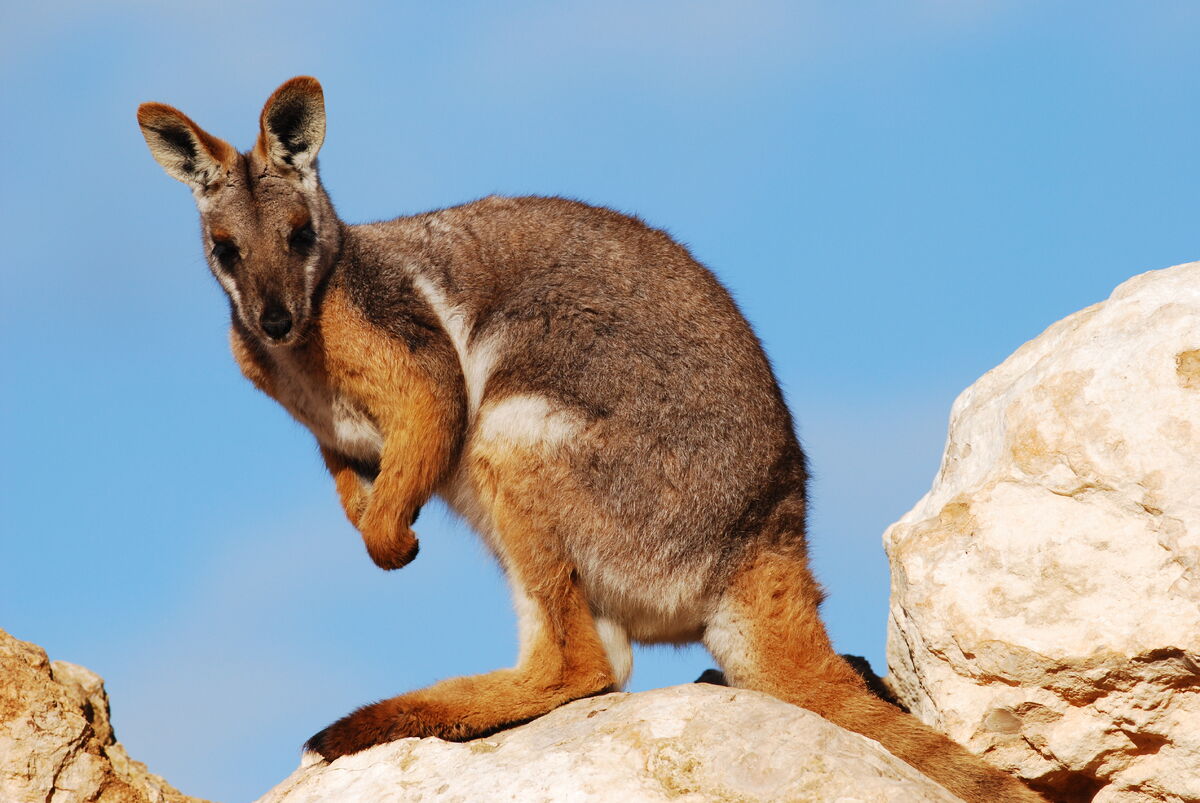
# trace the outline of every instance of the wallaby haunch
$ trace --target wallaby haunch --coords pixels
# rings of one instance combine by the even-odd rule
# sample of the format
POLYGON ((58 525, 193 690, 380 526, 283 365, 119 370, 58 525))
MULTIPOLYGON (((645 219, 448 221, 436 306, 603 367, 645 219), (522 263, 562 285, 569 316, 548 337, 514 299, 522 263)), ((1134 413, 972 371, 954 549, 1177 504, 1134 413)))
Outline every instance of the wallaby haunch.
POLYGON ((450 209, 353 227, 339 220, 318 178, 316 158, 326 133, 323 93, 316 79, 301 76, 284 83, 264 105, 257 144, 245 154, 206 132, 170 105, 143 104, 137 118, 155 160, 195 193, 209 265, 231 300, 232 350, 244 374, 314 433, 348 517, 361 533, 370 557, 385 570, 402 567, 418 554, 411 526, 420 507, 435 493, 477 530, 503 567, 514 590, 521 650, 516 668, 449 680, 359 709, 313 736, 305 746, 329 760, 401 737, 428 736, 463 741, 546 713, 565 702, 621 687, 631 671, 630 642, 704 642, 734 685, 765 691, 881 742, 889 750, 969 801, 1040 801, 1019 782, 869 692, 858 675, 833 651, 817 610, 823 596, 806 560, 806 463, 771 368, 755 335, 717 279, 666 234, 613 211, 555 198, 488 198, 450 209))

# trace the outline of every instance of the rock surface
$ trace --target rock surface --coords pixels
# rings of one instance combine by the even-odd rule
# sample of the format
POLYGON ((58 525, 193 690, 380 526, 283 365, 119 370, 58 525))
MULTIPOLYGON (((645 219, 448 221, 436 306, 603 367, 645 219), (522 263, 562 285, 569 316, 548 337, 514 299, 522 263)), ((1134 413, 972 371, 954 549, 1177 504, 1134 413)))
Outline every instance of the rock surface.
POLYGON ((1200 801, 1200 262, 1137 276, 1118 287, 1108 300, 1071 315, 1028 343, 963 393, 954 404, 944 460, 930 492, 885 534, 893 582, 888 651, 892 686, 915 715, 1066 801, 1200 801))
POLYGON ((696 684, 633 694, 611 694, 572 703, 528 724, 473 742, 458 744, 431 739, 406 739, 327 763, 304 764, 259 803, 303 803, 332 800, 411 801, 633 801, 809 801, 872 802, 958 801, 953 795, 883 749, 878 743, 844 730, 811 713, 756 692, 696 684))
POLYGON ((87 800, 102 803, 184 803, 199 800, 184 796, 139 762, 131 760, 114 736, 109 719, 109 706, 101 678, 83 667, 60 661, 50 662, 41 647, 17 640, 0 629, 0 799, 6 803, 76 803, 87 800))

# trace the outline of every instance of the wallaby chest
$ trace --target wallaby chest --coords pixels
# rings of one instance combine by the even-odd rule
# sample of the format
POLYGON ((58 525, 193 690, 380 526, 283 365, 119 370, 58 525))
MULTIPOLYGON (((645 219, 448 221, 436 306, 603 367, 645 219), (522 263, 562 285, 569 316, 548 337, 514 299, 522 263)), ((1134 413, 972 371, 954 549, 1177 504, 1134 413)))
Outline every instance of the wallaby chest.
POLYGON ((364 403, 331 377, 321 356, 294 350, 272 355, 273 377, 277 400, 299 421, 313 433, 322 446, 352 458, 373 463, 378 461, 383 447, 383 435, 364 403))
POLYGON ((257 346, 235 330, 232 335, 232 350, 241 370, 252 382, 282 405, 294 418, 308 428, 323 447, 359 461, 377 464, 383 445, 383 433, 365 401, 344 383, 338 381, 336 368, 331 372, 323 337, 289 348, 269 349, 257 346))

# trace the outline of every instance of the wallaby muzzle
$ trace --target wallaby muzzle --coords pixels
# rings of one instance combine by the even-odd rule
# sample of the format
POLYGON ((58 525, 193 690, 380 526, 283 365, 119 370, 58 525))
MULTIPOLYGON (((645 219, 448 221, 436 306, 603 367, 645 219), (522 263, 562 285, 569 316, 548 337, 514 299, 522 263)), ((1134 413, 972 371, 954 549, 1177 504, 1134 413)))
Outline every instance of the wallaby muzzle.
POLYGON ((283 305, 276 301, 268 301, 260 316, 259 323, 264 333, 273 340, 279 341, 286 337, 293 329, 293 320, 291 315, 283 305))

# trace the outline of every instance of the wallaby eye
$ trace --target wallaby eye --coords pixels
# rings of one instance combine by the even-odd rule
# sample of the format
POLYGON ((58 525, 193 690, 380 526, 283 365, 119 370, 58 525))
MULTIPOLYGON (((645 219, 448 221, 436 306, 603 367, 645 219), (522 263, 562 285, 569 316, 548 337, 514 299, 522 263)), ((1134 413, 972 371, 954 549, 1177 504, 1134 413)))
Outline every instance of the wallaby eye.
POLYGON ((294 228, 288 239, 288 244, 291 251, 301 255, 307 255, 311 250, 316 241, 316 235, 310 221, 294 228))
POLYGON ((240 252, 237 246, 230 240, 214 240, 212 251, 212 255, 225 270, 231 271, 240 257, 240 252))

